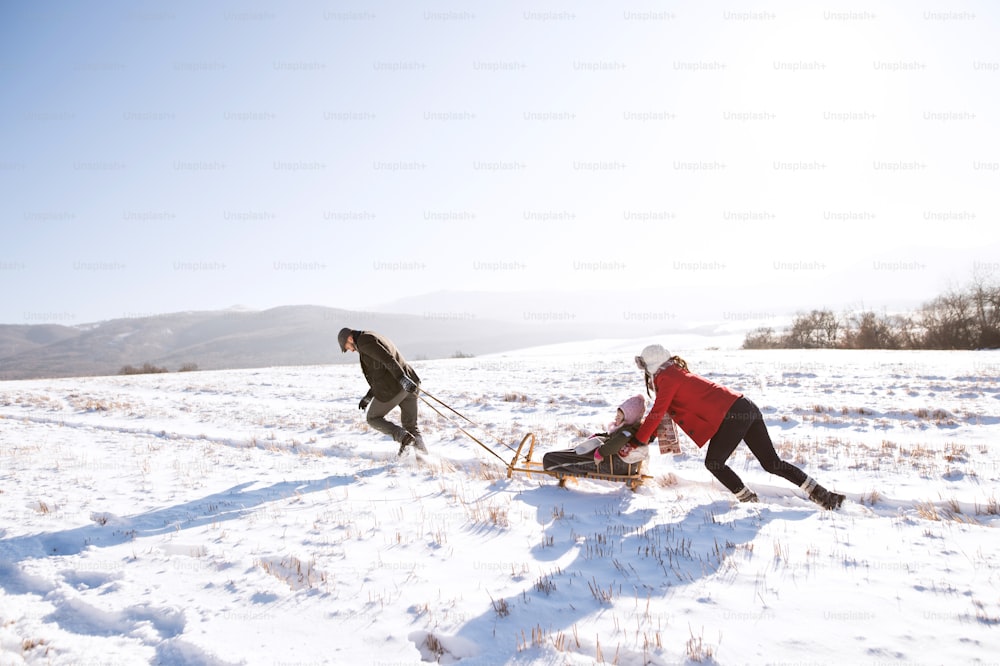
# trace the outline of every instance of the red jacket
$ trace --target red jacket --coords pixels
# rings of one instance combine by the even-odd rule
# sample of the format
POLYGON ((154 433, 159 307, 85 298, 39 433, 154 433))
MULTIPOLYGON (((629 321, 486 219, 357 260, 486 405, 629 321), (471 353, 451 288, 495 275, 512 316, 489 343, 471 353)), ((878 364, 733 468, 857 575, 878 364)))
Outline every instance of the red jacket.
POLYGON ((669 415, 680 428, 700 447, 704 446, 718 430, 726 414, 736 400, 743 395, 688 371, 675 364, 669 364, 658 371, 653 379, 656 395, 652 408, 636 434, 636 439, 642 442, 648 442, 665 415, 669 415))

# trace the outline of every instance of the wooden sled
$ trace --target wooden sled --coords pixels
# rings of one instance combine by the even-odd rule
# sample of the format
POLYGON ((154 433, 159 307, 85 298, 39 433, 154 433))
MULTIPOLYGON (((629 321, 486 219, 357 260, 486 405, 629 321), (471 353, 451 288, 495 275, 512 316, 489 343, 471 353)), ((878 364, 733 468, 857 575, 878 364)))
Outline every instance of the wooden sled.
POLYGON ((627 485, 634 493, 646 480, 654 477, 642 474, 642 464, 640 463, 635 474, 624 475, 598 472, 587 472, 580 474, 570 474, 544 469, 541 462, 532 460, 537 437, 532 433, 528 433, 520 442, 511 461, 507 466, 507 479, 512 478, 514 472, 525 473, 530 479, 532 474, 536 474, 549 476, 559 479, 559 487, 564 487, 568 479, 583 478, 623 483, 627 485), (522 459, 521 455, 524 445, 530 441, 527 452, 522 459))

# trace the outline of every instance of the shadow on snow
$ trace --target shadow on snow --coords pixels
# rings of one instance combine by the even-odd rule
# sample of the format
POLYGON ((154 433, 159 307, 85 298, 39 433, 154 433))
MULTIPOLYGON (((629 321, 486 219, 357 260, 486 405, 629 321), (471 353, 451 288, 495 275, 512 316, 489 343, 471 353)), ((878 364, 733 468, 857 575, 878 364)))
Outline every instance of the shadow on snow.
MULTIPOLYGON (((226 490, 181 504, 123 517, 105 513, 92 513, 94 523, 66 530, 0 539, 0 554, 5 565, 10 565, 25 559, 42 557, 75 555, 90 547, 110 547, 140 538, 242 518, 265 503, 299 494, 313 493, 355 482, 357 476, 374 476, 387 469, 383 467, 345 475, 335 475, 313 480, 286 481, 254 489, 255 481, 241 483, 226 490)), ((0 585, 9 590, 9 570, 0 569, 0 585)))
MULTIPOLYGON (((731 559, 738 556, 737 551, 753 541, 763 527, 773 520, 802 520, 816 513, 811 509, 752 507, 743 515, 734 515, 730 500, 717 500, 677 516, 655 508, 632 509, 633 494, 624 490, 614 494, 595 494, 575 489, 571 495, 551 484, 520 492, 518 500, 535 508, 538 523, 544 526, 543 541, 531 549, 532 560, 542 566, 552 562, 552 570, 531 581, 519 594, 494 599, 482 614, 464 623, 454 637, 458 644, 482 644, 485 635, 504 655, 562 642, 568 652, 594 655, 598 649, 595 637, 576 632, 578 622, 612 612, 628 633, 642 632, 648 636, 650 650, 655 650, 655 634, 674 625, 684 626, 684 617, 663 616, 664 604, 677 590, 716 576, 737 575, 731 559), (571 564, 555 565, 575 551, 571 564)), ((614 652, 612 637, 608 635, 605 648, 614 652)), ((698 603, 713 604, 712 599, 697 599, 698 603)), ((436 636, 446 646, 448 637, 436 636)))

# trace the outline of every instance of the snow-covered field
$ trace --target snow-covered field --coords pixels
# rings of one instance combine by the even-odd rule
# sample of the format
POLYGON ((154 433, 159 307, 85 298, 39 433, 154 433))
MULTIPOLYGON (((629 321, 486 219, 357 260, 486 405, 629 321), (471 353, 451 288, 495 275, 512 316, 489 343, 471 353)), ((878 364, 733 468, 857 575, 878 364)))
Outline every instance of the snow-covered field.
MULTIPOLYGON (((561 489, 548 477, 507 479, 499 461, 421 404, 431 461, 398 460, 394 443, 369 429, 356 405, 366 388, 357 365, 0 383, 0 664, 329 664, 394 666, 424 662, 472 664, 1000 664, 1000 352, 827 352, 680 350, 695 371, 742 391, 761 405, 780 453, 850 499, 839 513, 823 512, 783 480, 763 473, 742 446, 731 462, 764 501, 740 506, 703 468, 703 453, 686 440, 682 457, 652 456, 648 472, 656 477, 635 493, 614 484, 585 480, 561 489)), ((581 432, 603 428, 623 399, 643 390, 632 359, 642 343, 603 341, 477 358, 417 362, 424 388, 511 445, 533 431, 542 451, 571 446, 581 432)))

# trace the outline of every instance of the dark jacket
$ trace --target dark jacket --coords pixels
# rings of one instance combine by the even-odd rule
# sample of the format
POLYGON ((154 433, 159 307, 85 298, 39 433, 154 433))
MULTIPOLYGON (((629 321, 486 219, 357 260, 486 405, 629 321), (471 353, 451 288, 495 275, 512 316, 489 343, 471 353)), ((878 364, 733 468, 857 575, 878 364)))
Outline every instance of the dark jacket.
POLYGON ((370 387, 367 397, 373 397, 382 402, 387 402, 393 399, 402 389, 400 381, 404 375, 408 377, 415 383, 419 384, 420 380, 416 372, 407 362, 390 340, 376 333, 369 331, 352 331, 354 342, 359 355, 362 371, 370 387))
POLYGON ((627 443, 637 431, 640 424, 637 423, 633 424, 623 424, 610 433, 599 433, 595 435, 605 441, 598 449, 603 458, 607 458, 615 454, 623 456, 627 455, 633 447, 627 443))
POLYGON ((593 450, 581 454, 572 449, 561 451, 555 451, 544 454, 542 463, 544 470, 555 471, 564 474, 585 476, 589 473, 599 472, 626 475, 635 473, 638 468, 635 462, 629 463, 624 460, 636 447, 628 442, 638 427, 638 423, 620 426, 609 433, 597 433, 591 436, 592 439, 598 439, 601 443, 598 449, 603 459, 599 465, 595 459, 593 450))

